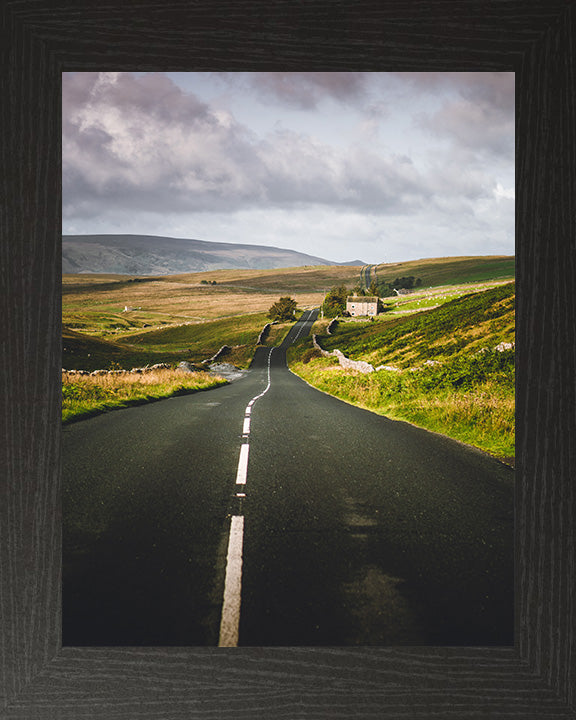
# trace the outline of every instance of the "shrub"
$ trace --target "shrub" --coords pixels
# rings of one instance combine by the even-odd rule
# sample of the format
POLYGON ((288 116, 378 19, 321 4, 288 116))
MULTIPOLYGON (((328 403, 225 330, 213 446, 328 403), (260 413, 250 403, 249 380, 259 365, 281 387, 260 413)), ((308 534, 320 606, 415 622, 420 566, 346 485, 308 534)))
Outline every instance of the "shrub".
POLYGON ((297 303, 293 298, 286 296, 281 298, 271 306, 268 312, 268 317, 272 320, 285 321, 294 320, 294 315, 297 308, 297 303))
POLYGON ((343 315, 346 310, 347 298, 349 293, 348 290, 345 286, 338 286, 332 288, 325 298, 322 307, 325 316, 331 318, 343 315))

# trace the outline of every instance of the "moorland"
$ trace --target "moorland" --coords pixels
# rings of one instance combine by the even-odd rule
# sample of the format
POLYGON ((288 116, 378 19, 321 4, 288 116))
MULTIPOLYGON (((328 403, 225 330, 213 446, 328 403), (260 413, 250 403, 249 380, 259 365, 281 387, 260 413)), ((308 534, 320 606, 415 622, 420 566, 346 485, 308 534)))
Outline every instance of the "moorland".
MULTIPOLYGON (((70 420, 98 411, 221 383, 222 379, 206 373, 206 363, 223 345, 229 346, 224 359, 239 368, 248 368, 271 305, 281 296, 289 295, 296 300, 299 310, 321 306, 330 288, 346 286, 351 293, 365 289, 370 283, 393 283, 396 277, 416 277, 419 285, 404 294, 383 297, 383 312, 373 321, 357 318, 340 318, 331 335, 326 332, 328 321, 320 318, 313 329, 325 350, 339 349, 348 356, 387 368, 366 375, 341 368, 312 348, 311 339, 302 340, 289 355, 291 369, 316 387, 371 410, 440 432, 511 460, 514 449, 514 257, 454 257, 367 266, 308 266, 262 270, 233 269, 165 276, 70 274, 63 275, 63 369, 87 371, 116 370, 107 374, 108 390, 97 376, 63 374, 64 410, 70 420), (127 370, 162 363, 171 367, 154 371, 164 376, 144 389, 127 370), (185 374, 174 369, 184 360, 197 372, 185 374), (129 377, 137 396, 134 400, 123 395, 129 377), (494 349, 505 342, 506 350, 494 349)), ((291 325, 284 322, 272 325, 264 344, 277 345, 291 325)))

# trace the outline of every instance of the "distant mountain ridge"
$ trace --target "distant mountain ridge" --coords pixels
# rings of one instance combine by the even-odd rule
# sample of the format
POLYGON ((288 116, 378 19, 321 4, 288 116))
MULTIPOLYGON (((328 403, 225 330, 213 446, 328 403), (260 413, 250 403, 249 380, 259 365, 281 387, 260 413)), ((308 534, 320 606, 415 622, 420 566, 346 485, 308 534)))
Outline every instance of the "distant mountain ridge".
POLYGON ((348 265, 353 263, 338 263, 292 250, 265 246, 216 242, 159 236, 98 234, 100 235, 62 235, 62 273, 91 273, 145 275, 167 275, 223 269, 269 269, 310 265, 348 265))

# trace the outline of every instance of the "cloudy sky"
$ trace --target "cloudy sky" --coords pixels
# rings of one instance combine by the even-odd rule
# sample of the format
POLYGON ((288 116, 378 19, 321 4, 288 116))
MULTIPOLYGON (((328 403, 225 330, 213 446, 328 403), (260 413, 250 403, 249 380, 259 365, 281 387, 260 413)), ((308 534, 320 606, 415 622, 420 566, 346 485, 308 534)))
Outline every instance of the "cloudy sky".
POLYGON ((454 255, 514 254, 514 73, 118 73, 66 73, 63 77, 63 234, 129 233, 278 246, 309 253, 338 262, 354 260, 375 263, 454 255))

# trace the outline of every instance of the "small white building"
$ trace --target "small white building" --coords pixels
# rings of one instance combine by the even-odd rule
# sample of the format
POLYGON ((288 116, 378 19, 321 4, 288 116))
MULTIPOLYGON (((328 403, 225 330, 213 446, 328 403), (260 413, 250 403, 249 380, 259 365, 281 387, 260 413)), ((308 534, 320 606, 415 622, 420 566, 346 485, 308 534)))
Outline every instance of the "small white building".
POLYGON ((378 297, 366 296, 353 296, 347 298, 346 311, 352 316, 373 316, 378 314, 378 297))

